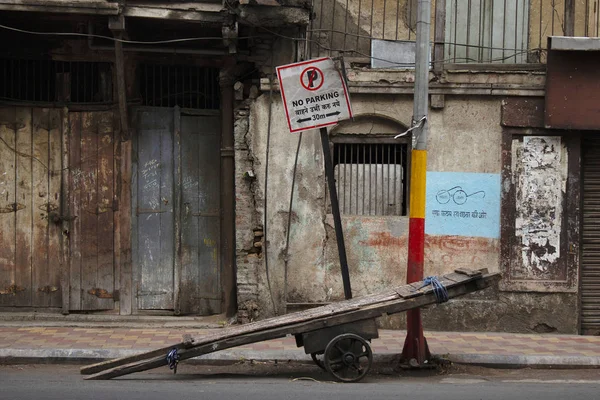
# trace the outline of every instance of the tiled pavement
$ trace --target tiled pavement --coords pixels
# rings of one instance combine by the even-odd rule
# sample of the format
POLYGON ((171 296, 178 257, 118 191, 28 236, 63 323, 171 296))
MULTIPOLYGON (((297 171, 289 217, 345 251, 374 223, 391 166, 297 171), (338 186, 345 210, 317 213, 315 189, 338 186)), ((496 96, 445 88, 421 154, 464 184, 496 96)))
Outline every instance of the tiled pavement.
MULTIPOLYGON (((167 346, 180 342, 183 334, 201 335, 213 331, 209 329, 174 329, 162 328, 136 329, 118 328, 34 327, 0 326, 0 359, 25 359, 29 360, 43 358, 61 361, 72 359, 94 359, 118 357, 167 346)), ((600 337, 594 336, 559 335, 541 335, 489 333, 425 332, 432 353, 446 356, 456 362, 509 366, 513 365, 576 366, 583 367, 600 366, 600 337)), ((217 360, 262 359, 295 360, 308 360, 303 350, 296 347, 294 337, 287 337, 221 351, 207 355, 202 358, 217 360)), ((372 341, 373 353, 378 356, 401 353, 405 331, 380 330, 380 338, 372 341)))

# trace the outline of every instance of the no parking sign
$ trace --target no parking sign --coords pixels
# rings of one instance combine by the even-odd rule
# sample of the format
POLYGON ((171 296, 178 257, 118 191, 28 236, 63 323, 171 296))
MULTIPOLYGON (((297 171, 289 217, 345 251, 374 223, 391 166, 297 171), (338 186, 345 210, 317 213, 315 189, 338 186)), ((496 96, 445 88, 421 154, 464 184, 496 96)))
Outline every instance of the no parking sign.
POLYGON ((345 82, 331 58, 321 58, 277 67, 277 71, 280 88, 290 132, 298 132, 337 124, 340 121, 352 118, 352 111, 347 88, 345 82))

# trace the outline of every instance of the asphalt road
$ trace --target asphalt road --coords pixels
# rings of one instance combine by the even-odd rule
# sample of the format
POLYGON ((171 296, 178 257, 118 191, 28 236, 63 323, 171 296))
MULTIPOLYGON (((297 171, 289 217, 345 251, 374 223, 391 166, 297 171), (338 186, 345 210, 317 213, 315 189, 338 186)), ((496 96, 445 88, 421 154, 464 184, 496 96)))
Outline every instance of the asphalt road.
POLYGON ((109 381, 85 381, 78 373, 78 366, 0 366, 0 399, 23 400, 35 399, 60 400, 105 400, 123 399, 128 400, 225 400, 230 399, 243 400, 325 399, 330 400, 371 399, 391 399, 490 400, 541 399, 545 400, 584 399, 600 399, 600 376, 597 370, 577 371, 512 370, 508 371, 483 370, 459 371, 448 374, 412 374, 404 375, 381 373, 370 376, 361 383, 343 384, 330 382, 328 376, 308 366, 260 367, 245 365, 234 367, 202 367, 182 366, 185 372, 173 375, 167 370, 138 374, 109 381))

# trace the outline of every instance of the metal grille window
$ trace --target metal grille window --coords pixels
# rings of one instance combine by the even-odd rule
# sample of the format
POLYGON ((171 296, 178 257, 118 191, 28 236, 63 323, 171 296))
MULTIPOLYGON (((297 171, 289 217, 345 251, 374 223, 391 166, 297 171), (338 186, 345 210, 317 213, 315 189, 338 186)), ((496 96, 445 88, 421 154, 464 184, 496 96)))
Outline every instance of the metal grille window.
POLYGON ((0 100, 9 101, 43 102, 80 103, 97 103, 102 104, 112 102, 112 72, 110 63, 90 62, 71 62, 48 60, 9 59, 0 59, 0 100))
POLYGON ((218 73, 220 69, 195 66, 155 65, 141 64, 140 89, 143 105, 158 107, 171 107, 178 106, 183 108, 200 109, 220 109, 218 73))
POLYGON ((451 62, 460 63, 479 62, 524 63, 528 61, 529 17, 529 0, 481 0, 467 1, 449 0, 446 4, 446 58, 451 62))
POLYGON ((406 215, 407 203, 408 143, 401 143, 379 142, 349 138, 334 141, 333 156, 334 160, 334 171, 340 206, 340 213, 348 215, 406 215))

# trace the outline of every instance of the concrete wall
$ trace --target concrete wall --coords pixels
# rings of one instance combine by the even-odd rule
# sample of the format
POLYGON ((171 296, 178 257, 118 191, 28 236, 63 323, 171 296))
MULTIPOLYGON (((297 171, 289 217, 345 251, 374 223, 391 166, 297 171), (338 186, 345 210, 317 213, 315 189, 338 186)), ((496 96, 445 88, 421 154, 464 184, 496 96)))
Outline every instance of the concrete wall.
MULTIPOLYGON (((265 173, 270 100, 267 92, 239 109, 236 127, 238 271, 238 287, 241 319, 245 321, 300 309, 308 305, 344 299, 332 215, 326 213, 325 181, 321 147, 318 132, 310 130, 302 135, 297 168, 288 253, 286 247, 289 202, 292 185, 294 161, 299 135, 288 132, 278 92, 273 94, 268 178, 265 182, 265 173), (265 191, 267 200, 267 219, 266 242, 262 239, 265 191), (268 282, 265 259, 265 246, 268 259, 268 282)), ((502 171, 501 154, 502 130, 500 116, 501 99, 497 97, 447 96, 442 110, 431 110, 428 171, 435 172, 498 175, 502 171)), ((571 294, 518 293, 489 290, 424 311, 426 329, 558 332, 574 332, 576 327, 576 297, 571 294)), ((404 283, 406 276, 408 217, 342 216, 353 294, 359 296, 404 283)), ((461 267, 500 270, 500 234, 490 237, 427 234, 425 275, 440 275, 461 267)), ((380 119, 389 131, 395 126, 398 133, 411 122, 412 98, 406 95, 353 95, 352 100, 355 114, 373 120, 380 119)), ((348 121, 339 129, 347 133, 357 133, 366 127, 364 118, 359 118, 354 126, 348 121)), ((380 319, 381 326, 399 328, 404 326, 403 315, 380 319)))

